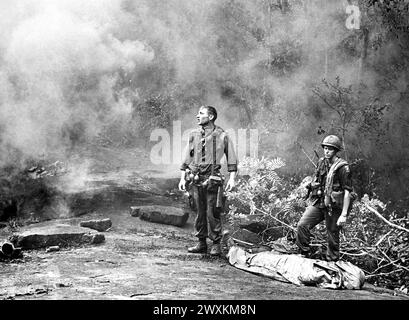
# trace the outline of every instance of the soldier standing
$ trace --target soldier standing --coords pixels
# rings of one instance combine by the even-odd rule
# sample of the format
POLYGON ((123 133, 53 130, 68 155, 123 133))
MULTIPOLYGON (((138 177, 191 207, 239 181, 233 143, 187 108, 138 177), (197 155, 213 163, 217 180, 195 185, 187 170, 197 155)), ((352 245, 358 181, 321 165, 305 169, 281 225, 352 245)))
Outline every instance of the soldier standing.
POLYGON ((347 215, 349 212, 351 202, 350 197, 352 190, 352 186, 350 169, 347 161, 337 156, 337 154, 342 148, 341 139, 334 135, 330 135, 325 138, 321 144, 324 151, 324 157, 319 159, 314 179, 308 187, 311 194, 312 204, 307 207, 297 226, 296 243, 300 250, 303 256, 310 257, 311 254, 310 249, 311 229, 324 220, 326 224, 328 245, 326 255, 326 261, 337 261, 339 258, 339 252, 340 242, 339 238, 340 228, 345 224, 347 215))
POLYGON ((181 177, 178 188, 182 191, 186 191, 186 181, 190 179, 193 195, 193 199, 197 212, 197 216, 195 222, 196 235, 199 241, 197 245, 188 248, 188 252, 195 253, 207 253, 207 244, 206 239, 209 238, 212 242, 210 254, 214 256, 220 255, 221 251, 220 243, 222 236, 222 227, 221 220, 222 202, 221 198, 223 191, 224 179, 220 172, 221 166, 221 160, 226 154, 227 164, 227 169, 230 175, 226 185, 226 190, 229 191, 235 186, 235 177, 237 170, 237 161, 232 143, 225 131, 214 123, 217 118, 217 112, 215 108, 211 106, 202 106, 199 110, 197 117, 199 128, 190 132, 185 156, 181 168, 181 177))

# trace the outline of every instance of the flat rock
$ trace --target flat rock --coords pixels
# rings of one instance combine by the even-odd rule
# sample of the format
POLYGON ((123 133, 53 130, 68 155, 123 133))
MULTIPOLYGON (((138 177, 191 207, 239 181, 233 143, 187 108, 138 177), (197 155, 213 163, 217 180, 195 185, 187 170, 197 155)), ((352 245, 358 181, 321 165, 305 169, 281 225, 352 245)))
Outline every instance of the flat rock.
POLYGON ((130 207, 130 215, 134 217, 138 217, 140 214, 140 207, 137 207, 134 206, 130 207))
POLYGON ((83 221, 80 222, 80 227, 84 227, 89 228, 102 232, 107 230, 112 226, 112 222, 111 219, 107 218, 103 219, 99 219, 83 221))
POLYGON ((103 242, 105 239, 104 235, 90 230, 86 228, 64 224, 54 224, 40 223, 42 224, 31 225, 24 228, 18 233, 10 237, 10 240, 15 247, 20 247, 23 249, 33 249, 50 247, 55 246, 63 247, 72 246, 83 244, 97 244, 103 242))
POLYGON ((137 215, 141 219, 146 221, 183 227, 186 223, 189 217, 189 211, 186 209, 169 206, 164 206, 155 205, 151 206, 146 206, 132 207, 131 216, 132 212, 137 215))

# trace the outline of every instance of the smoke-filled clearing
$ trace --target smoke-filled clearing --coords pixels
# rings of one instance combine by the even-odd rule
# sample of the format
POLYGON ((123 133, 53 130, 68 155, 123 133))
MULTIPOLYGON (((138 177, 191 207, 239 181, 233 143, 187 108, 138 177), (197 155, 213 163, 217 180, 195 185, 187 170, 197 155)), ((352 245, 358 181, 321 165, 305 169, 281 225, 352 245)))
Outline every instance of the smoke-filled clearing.
MULTIPOLYGON (((395 178, 407 175, 399 166, 407 157, 408 143, 400 140, 407 132, 407 66, 402 62, 398 67, 395 61, 402 61, 403 46, 387 35, 380 15, 373 14, 377 9, 366 9, 368 1, 299 0, 285 1, 261 0, 252 1, 238 0, 98 0, 87 1, 18 0, 0 3, 0 163, 2 167, 17 166, 24 169, 30 161, 54 161, 75 158, 81 150, 96 142, 105 147, 140 147, 149 152, 155 142, 149 141, 150 132, 163 127, 171 133, 173 121, 181 120, 182 132, 195 125, 194 115, 201 104, 215 105, 219 113, 217 124, 226 129, 257 129, 259 137, 259 155, 276 156, 289 159, 286 171, 300 173, 311 170, 311 165, 299 146, 313 159, 324 133, 342 133, 339 116, 312 92, 316 86, 323 88, 322 78, 334 84, 338 76, 341 87, 353 87, 349 96, 361 109, 375 101, 382 112, 377 119, 369 112, 366 141, 362 141, 362 118, 354 122, 344 131, 351 156, 363 158, 378 169, 395 170, 395 178), (345 25, 349 16, 347 7, 356 4, 362 9, 361 29, 350 29, 345 25), (362 82, 366 87, 359 92, 358 87, 362 82), (380 142, 385 152, 377 152, 380 142), (392 107, 381 109, 386 103, 392 107)), ((96 160, 89 154, 84 161, 74 161, 71 166, 77 166, 83 181, 90 181, 88 176, 96 160)), ((399 180, 390 190, 404 191, 399 180)), ((177 171, 177 163, 167 169, 177 171)), ((79 180, 72 187, 79 186, 79 180)))

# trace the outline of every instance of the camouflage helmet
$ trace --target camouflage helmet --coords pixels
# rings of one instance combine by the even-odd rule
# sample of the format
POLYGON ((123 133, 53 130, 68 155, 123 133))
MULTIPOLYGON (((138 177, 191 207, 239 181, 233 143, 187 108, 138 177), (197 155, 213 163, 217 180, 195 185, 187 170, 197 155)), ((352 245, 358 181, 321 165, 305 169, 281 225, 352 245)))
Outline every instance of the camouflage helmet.
POLYGON ((342 144, 341 140, 338 136, 334 135, 330 135, 326 137, 325 137, 321 144, 322 147, 326 146, 330 146, 335 148, 339 151, 342 150, 342 144))

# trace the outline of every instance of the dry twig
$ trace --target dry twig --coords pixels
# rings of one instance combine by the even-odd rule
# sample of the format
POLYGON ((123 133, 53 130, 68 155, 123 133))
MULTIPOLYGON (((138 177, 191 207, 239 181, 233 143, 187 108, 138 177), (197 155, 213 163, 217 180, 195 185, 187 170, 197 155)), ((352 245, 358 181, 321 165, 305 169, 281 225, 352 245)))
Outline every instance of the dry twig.
POLYGON ((256 210, 266 215, 267 215, 275 220, 291 229, 291 230, 295 231, 297 230, 293 227, 289 225, 275 217, 271 215, 270 215, 266 212, 257 208, 254 209, 256 210))

